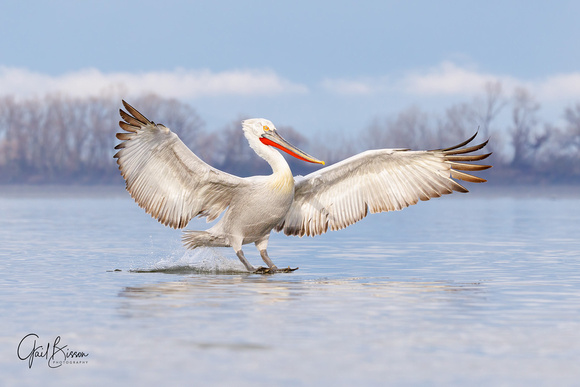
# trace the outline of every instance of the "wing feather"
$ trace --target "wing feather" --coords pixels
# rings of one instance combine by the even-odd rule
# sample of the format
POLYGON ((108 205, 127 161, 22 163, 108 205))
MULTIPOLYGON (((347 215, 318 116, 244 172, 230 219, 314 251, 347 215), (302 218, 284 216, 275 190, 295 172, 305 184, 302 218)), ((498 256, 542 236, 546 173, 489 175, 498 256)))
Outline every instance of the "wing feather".
POLYGON ((406 149, 386 149, 367 151, 304 177, 296 177, 294 201, 285 219, 276 227, 277 231, 284 231, 286 235, 312 236, 344 228, 362 219, 369 213, 400 210, 411 205, 453 192, 469 192, 453 178, 478 183, 486 180, 457 170, 476 171, 487 169, 492 166, 465 163, 486 159, 491 153, 476 156, 467 154, 484 148, 488 141, 474 146, 464 147, 476 137, 477 133, 469 139, 455 146, 443 149, 426 151, 410 151, 406 149))
POLYGON ((205 216, 210 221, 216 219, 229 205, 236 190, 244 184, 244 180, 211 167, 196 156, 169 128, 151 121, 123 100, 127 113, 120 109, 120 114, 123 119, 119 124, 126 132, 117 134, 117 138, 123 141, 115 147, 118 151, 115 155, 122 175, 126 181, 126 188, 135 200, 145 211, 164 224, 174 228, 183 228, 194 216, 205 216))
POLYGON ((137 128, 147 124, 147 122, 142 122, 137 119, 124 111, 121 109, 119 109, 119 112, 122 118, 122 119, 127 122, 122 122, 125 124, 129 124, 129 125, 137 127, 137 128))

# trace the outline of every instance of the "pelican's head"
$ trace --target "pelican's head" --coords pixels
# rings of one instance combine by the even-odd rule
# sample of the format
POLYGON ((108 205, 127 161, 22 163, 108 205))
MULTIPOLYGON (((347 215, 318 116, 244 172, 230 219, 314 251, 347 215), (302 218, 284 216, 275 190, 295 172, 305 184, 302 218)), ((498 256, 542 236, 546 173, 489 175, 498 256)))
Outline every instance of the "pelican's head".
POLYGON ((324 161, 319 160, 309 155, 291 144, 279 135, 273 123, 267 119, 257 118, 249 119, 242 122, 244 133, 254 151, 262 157, 266 156, 261 152, 267 148, 274 147, 284 151, 289 154, 301 160, 324 165, 324 161))

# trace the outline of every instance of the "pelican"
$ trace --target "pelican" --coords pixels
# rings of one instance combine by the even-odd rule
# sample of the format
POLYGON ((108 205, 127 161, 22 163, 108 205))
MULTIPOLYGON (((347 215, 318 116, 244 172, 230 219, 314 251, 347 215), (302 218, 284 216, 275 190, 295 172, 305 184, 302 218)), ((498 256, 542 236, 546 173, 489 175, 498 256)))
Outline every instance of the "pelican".
MULTIPOLYGON (((325 164, 292 145, 280 135, 271 121, 260 118, 249 119, 242 122, 242 128, 251 148, 272 167, 272 174, 267 176, 238 177, 211 167, 198 157, 166 126, 154 123, 126 102, 122 101, 127 111, 120 109, 122 120, 118 123, 125 132, 115 135, 121 142, 116 147, 119 151, 115 155, 121 173, 126 182, 126 188, 138 205, 164 225, 181 229, 194 217, 206 217, 209 223, 225 213, 217 223, 205 231, 184 231, 183 242, 187 248, 208 247, 232 247, 247 270, 253 273, 272 273, 280 271, 268 256, 267 247, 271 230, 295 236, 315 236, 331 230, 339 230, 361 220, 369 213, 400 210, 413 204, 456 191, 469 192, 456 179, 477 183, 487 180, 460 171, 480 171, 492 166, 464 163, 486 159, 491 153, 477 155, 469 154, 483 148, 488 141, 465 148, 478 134, 455 146, 443 149, 424 151, 413 151, 406 149, 382 149, 366 151, 307 175, 294 177, 280 150, 306 162, 325 164), (245 257, 242 245, 254 243, 267 267, 254 268, 245 257)), ((283 271, 297 270, 289 267, 283 271)))

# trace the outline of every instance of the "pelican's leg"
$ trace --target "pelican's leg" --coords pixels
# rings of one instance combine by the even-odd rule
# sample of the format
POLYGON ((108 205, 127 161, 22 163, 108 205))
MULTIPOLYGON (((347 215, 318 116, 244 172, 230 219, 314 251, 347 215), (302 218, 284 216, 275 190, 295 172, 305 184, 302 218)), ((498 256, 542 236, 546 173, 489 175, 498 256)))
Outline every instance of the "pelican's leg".
POLYGON ((277 268, 269 257, 266 250, 269 238, 269 234, 261 239, 255 242, 255 244, 260 253, 261 257, 268 267, 267 268, 261 267, 257 268, 255 273, 268 274, 275 273, 277 270, 277 268))
POLYGON ((240 260, 244 265, 249 272, 255 272, 256 270, 248 261, 245 257, 243 252, 241 249, 236 251, 236 254, 240 260))
POLYGON ((263 260, 266 264, 270 270, 275 271, 278 269, 276 266, 269 257, 266 249, 262 249, 261 251, 260 249, 260 254, 263 260))
POLYGON ((256 273, 268 274, 272 274, 276 272, 289 272, 299 269, 297 268, 291 269, 290 267, 281 269, 278 269, 276 265, 272 261, 268 255, 266 248, 268 243, 269 235, 268 235, 261 240, 254 243, 255 244, 260 253, 261 257, 268 267, 268 268, 259 267, 256 271, 256 273))

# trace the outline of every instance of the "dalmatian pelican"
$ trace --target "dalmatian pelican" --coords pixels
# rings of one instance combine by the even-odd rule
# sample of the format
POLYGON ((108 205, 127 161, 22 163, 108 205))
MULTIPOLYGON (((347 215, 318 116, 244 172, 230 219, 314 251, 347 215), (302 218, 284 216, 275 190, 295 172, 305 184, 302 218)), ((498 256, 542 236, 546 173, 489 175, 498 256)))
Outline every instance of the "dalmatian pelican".
MULTIPOLYGON (((126 182, 126 188, 138 205, 164 225, 181 229, 194 217, 206 217, 208 222, 215 220, 224 212, 223 217, 212 227, 204 231, 184 231, 183 242, 186 247, 192 249, 203 246, 214 247, 232 247, 240 260, 250 273, 272 273, 280 270, 274 264, 266 251, 271 230, 295 236, 315 236, 331 230, 339 230, 361 220, 369 213, 400 210, 413 204, 456 191, 468 192, 456 179, 478 183, 487 181, 462 171, 480 171, 492 166, 464 163, 485 159, 492 153, 475 155, 469 153, 482 149, 488 141, 475 146, 465 147, 477 134, 458 145, 443 149, 424 151, 413 151, 406 149, 387 149, 369 150, 307 175, 294 177, 280 150, 304 161, 324 165, 324 162, 313 157, 292 145, 279 135, 273 123, 261 117, 242 121, 242 128, 251 148, 271 166, 273 174, 266 176, 238 177, 211 167, 199 158, 166 126, 152 122, 123 100, 127 113, 120 108, 120 126, 125 132, 115 135, 121 142, 116 147, 119 151, 115 155, 120 171, 126 182), (254 243, 267 267, 254 268, 245 257, 241 246, 254 243)), ((285 271, 295 270, 288 267, 285 271)))

